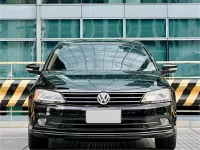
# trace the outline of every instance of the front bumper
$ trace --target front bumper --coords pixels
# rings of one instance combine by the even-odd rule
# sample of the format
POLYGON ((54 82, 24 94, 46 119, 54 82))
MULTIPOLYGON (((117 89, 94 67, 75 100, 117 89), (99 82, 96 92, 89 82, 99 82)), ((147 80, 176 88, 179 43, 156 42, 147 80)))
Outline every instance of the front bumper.
POLYGON ((48 138, 61 137, 72 139, 87 139, 129 139, 152 138, 161 138, 168 137, 176 133, 176 117, 174 112, 174 108, 172 104, 168 102, 169 103, 152 104, 124 107, 89 107, 61 106, 51 107, 53 106, 36 105, 35 112, 35 116, 28 119, 30 120, 29 131, 34 135, 40 137, 48 138), (104 109, 108 110, 116 109, 120 109, 122 113, 122 122, 119 124, 86 124, 86 110, 91 109, 104 109), (160 118, 168 118, 169 123, 164 125, 161 123, 160 118), (46 119, 45 125, 38 124, 38 119, 42 118, 46 119))

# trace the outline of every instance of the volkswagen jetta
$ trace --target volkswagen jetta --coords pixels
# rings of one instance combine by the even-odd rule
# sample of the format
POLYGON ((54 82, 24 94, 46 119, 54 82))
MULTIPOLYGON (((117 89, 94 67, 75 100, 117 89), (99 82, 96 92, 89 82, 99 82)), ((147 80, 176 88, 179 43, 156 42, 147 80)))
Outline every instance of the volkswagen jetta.
POLYGON ((177 68, 174 64, 164 64, 160 70, 153 58, 142 43, 136 41, 118 40, 77 40, 75 41, 67 41, 58 43, 48 57, 46 62, 41 70, 38 64, 30 64, 26 66, 27 72, 39 75, 31 91, 29 98, 29 145, 30 149, 37 149, 48 148, 48 144, 49 138, 63 138, 80 140, 81 139, 109 139, 132 140, 144 138, 155 138, 155 143, 157 148, 166 149, 174 149, 176 145, 176 105, 175 94, 172 88, 164 78, 163 75, 175 72, 177 68))

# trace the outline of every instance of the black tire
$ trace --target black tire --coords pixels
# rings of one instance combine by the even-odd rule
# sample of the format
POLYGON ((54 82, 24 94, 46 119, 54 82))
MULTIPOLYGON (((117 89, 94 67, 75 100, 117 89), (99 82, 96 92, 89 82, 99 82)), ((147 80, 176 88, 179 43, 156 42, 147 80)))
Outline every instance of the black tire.
POLYGON ((30 133, 28 133, 28 137, 29 147, 30 150, 39 149, 48 149, 48 147, 49 139, 47 138, 40 138, 36 137, 30 133))
POLYGON ((175 134, 171 136, 166 138, 156 138, 155 140, 155 144, 157 149, 169 149, 174 150, 176 148, 176 144, 177 134, 175 134))

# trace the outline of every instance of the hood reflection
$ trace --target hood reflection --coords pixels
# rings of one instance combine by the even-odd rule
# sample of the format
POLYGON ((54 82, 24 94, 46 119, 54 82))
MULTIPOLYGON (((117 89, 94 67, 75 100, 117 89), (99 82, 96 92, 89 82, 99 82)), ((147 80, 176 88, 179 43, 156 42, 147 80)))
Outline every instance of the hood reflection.
POLYGON ((81 71, 79 70, 77 71, 47 72, 44 73, 44 77, 53 85, 57 88, 81 89, 88 90, 100 90, 104 91, 105 90, 123 90, 138 89, 142 89, 146 92, 149 88, 154 89, 158 89, 157 80, 159 79, 159 75, 155 72, 141 72, 109 71, 103 71, 99 72, 95 71, 81 71))

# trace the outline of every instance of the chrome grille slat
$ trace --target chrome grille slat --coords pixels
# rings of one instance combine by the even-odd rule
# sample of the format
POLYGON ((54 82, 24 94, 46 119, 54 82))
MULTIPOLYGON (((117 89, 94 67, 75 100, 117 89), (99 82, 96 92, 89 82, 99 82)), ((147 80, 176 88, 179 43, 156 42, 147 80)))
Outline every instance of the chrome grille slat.
POLYGON ((95 99, 97 97, 63 97, 66 99, 73 99, 71 100, 76 99, 82 99, 80 98, 85 99, 95 99))
MULTIPOLYGON (((149 122, 147 123, 128 123, 118 124, 118 126, 131 125, 145 125, 154 124, 158 124, 158 122, 149 122)), ((53 122, 49 122, 49 124, 59 124, 57 125, 64 124, 69 125, 82 126, 90 126, 87 124, 81 124, 75 123, 77 124, 71 123, 59 123, 53 122)), ((113 126, 113 124, 109 125, 112 126, 113 126)), ((107 126, 109 126, 108 124, 107 126)))
MULTIPOLYGON (((95 99, 98 97, 65 97, 63 98, 70 99, 77 99, 81 98, 86 99, 95 99)), ((132 99, 141 98, 143 97, 111 97, 111 99, 132 99)))
MULTIPOLYGON (((96 101, 66 101, 69 103, 97 103, 98 105, 98 101, 94 102, 96 101)), ((108 103, 124 103, 125 101, 111 101, 108 103)), ((126 101, 128 103, 138 103, 141 101, 126 101)))
MULTIPOLYGON (((97 100, 97 95, 101 93, 101 91, 97 92, 83 91, 85 92, 80 91, 82 92, 63 92, 62 94, 66 100, 68 102, 66 103, 77 105, 75 104, 82 105, 80 104, 87 105, 100 105, 97 100)), ((140 102, 143 97, 145 93, 140 93, 142 92, 136 93, 138 92, 105 92, 108 93, 110 96, 110 100, 108 104, 109 105, 121 105, 119 104, 125 105, 136 104, 140 103, 140 102)))
MULTIPOLYGON (((70 92, 68 93, 64 92, 61 94, 75 95, 85 95, 98 94, 102 92, 70 92)), ((131 93, 127 92, 123 93, 113 92, 107 92, 109 95, 116 94, 122 95, 127 94, 135 94, 133 95, 146 94, 144 93, 135 93, 129 92, 131 93)))
POLYGON ((96 101, 97 102, 93 101, 66 101, 69 103, 99 103, 96 101))

